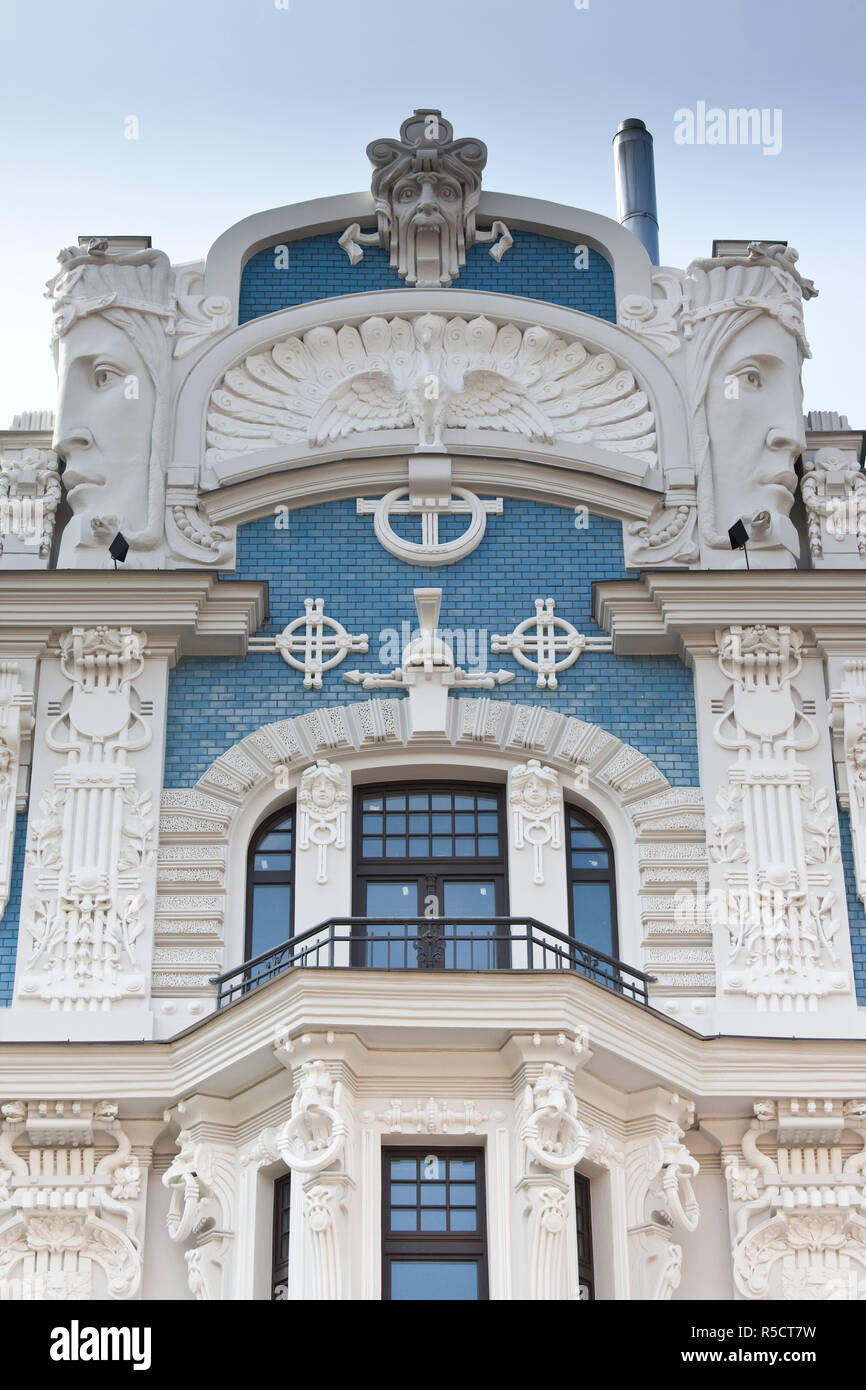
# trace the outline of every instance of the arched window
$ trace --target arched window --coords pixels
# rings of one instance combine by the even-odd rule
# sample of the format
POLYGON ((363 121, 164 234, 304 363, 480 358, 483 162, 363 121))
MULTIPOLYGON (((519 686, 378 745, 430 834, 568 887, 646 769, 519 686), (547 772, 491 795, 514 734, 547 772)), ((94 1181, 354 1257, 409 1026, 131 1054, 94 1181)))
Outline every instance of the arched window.
POLYGON ((292 933, 295 853, 294 832, 294 807, 284 808, 261 825, 250 843, 247 876, 247 919, 245 959, 251 960, 288 940, 292 933))
POLYGON ((579 942, 613 957, 617 956, 618 949, 613 848, 608 836, 598 823, 587 813, 573 806, 566 806, 570 927, 572 936, 579 942))

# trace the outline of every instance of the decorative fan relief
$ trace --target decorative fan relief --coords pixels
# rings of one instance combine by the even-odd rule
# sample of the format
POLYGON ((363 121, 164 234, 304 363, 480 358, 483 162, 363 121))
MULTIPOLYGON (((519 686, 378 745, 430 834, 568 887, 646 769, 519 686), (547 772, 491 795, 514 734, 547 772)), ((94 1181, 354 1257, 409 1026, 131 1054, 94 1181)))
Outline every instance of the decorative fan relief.
POLYGON ((657 445, 653 414, 632 373, 607 352, 593 353, 578 340, 568 340, 538 325, 523 330, 509 322, 498 326, 483 316, 468 320, 425 313, 411 318, 370 317, 359 325, 321 326, 277 342, 230 368, 211 394, 207 422, 207 456, 210 463, 303 440, 316 447, 358 432, 416 428, 419 447, 441 447, 443 429, 506 430, 535 440, 587 443, 655 464, 657 445))

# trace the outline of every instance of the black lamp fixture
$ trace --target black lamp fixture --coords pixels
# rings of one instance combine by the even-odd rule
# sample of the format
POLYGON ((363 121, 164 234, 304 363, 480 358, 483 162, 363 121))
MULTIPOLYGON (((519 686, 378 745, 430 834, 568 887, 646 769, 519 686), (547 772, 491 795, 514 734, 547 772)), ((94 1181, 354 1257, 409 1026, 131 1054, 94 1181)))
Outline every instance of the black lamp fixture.
POLYGON ((743 549, 746 561, 746 569, 750 569, 748 554, 747 544, 750 537, 747 528, 742 519, 738 519, 728 530, 729 539, 732 550, 743 549))
POLYGON ((129 543, 120 531, 114 537, 109 546, 109 552, 114 562, 115 570, 118 562, 125 562, 129 549, 129 543))

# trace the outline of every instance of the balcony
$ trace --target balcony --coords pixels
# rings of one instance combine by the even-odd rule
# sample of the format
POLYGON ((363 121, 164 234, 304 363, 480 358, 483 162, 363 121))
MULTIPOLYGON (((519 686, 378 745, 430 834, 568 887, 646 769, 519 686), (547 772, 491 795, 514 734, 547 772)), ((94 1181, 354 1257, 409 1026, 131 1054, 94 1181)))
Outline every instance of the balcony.
POLYGON ((293 968, 465 971, 570 970, 636 1002, 648 1005, 648 986, 654 978, 531 918, 412 918, 334 917, 214 979, 219 1010, 293 968))

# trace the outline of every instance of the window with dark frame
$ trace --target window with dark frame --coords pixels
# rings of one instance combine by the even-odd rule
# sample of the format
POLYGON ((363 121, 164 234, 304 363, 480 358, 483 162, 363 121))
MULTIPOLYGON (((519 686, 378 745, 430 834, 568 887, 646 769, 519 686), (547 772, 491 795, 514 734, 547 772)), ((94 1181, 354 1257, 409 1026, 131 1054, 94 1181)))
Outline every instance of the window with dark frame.
POLYGON ((295 854, 295 810, 292 806, 283 808, 260 826, 250 843, 248 855, 245 959, 250 960, 269 951, 287 941, 292 934, 295 854))
POLYGON ((482 920, 507 916, 506 834, 502 787, 443 782, 360 787, 355 794, 355 865, 354 916, 375 920, 358 929, 353 962, 375 968, 414 968, 485 969, 508 966, 508 932, 482 920), (424 933, 407 923, 408 918, 443 918, 443 922, 424 933))
POLYGON ((283 1301, 287 1300, 289 1263, 291 1174, 288 1173, 276 1179, 274 1186, 273 1226, 272 1281, 272 1301, 283 1301))
POLYGON ((591 1191, 589 1178, 582 1174, 575 1172, 575 1201, 578 1255, 579 1295, 581 1301, 594 1301, 594 1275, 591 1218, 591 1191))
POLYGON ((566 809, 570 930, 574 940, 616 958, 618 951, 614 857, 611 841, 599 823, 585 811, 569 805, 566 809))
POLYGON ((488 1297, 485 1215, 484 1162, 483 1150, 458 1148, 428 1149, 393 1148, 383 1150, 383 1301, 485 1301, 488 1297))

